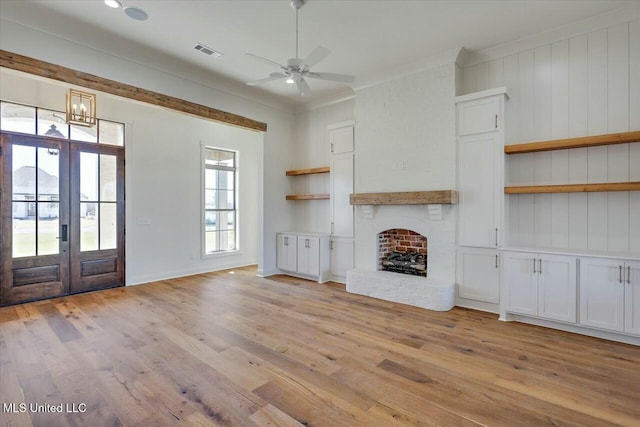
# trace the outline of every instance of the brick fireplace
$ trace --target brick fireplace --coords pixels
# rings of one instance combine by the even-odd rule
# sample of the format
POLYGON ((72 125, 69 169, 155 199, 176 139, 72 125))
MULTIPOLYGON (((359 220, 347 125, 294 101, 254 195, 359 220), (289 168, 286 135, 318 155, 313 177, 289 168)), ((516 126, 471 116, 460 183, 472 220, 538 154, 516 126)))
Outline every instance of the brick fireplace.
POLYGON ((378 247, 378 270, 383 270, 425 277, 427 276, 427 258, 428 242, 426 237, 414 231, 406 229, 394 228, 383 231, 377 235, 378 247))

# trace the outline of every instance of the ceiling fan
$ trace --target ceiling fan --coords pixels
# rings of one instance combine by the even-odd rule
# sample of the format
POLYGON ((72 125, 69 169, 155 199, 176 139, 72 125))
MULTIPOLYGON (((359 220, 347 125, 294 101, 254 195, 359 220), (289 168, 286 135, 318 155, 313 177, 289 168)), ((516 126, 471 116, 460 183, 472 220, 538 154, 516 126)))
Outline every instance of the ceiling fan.
POLYGON ((322 72, 312 72, 310 68, 321 61, 329 55, 331 51, 325 47, 321 46, 316 47, 306 58, 300 59, 298 52, 298 11, 304 4, 303 0, 292 0, 290 4, 296 10, 296 57, 287 60, 287 65, 282 65, 275 61, 256 55, 248 53, 246 55, 265 63, 279 67, 282 71, 269 73, 269 77, 245 83, 248 85, 253 86, 280 79, 285 79, 286 83, 292 84, 295 83, 301 96, 307 95, 311 90, 304 77, 344 83, 349 83, 354 81, 354 77, 350 75, 322 72))

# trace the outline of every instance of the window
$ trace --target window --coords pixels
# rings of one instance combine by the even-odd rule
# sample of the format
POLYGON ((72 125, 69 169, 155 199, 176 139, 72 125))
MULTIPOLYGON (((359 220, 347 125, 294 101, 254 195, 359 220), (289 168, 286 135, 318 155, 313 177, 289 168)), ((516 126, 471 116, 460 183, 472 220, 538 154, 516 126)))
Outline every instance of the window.
POLYGON ((62 111, 57 111, 0 101, 0 130, 36 135, 41 135, 71 140, 109 145, 124 146, 124 124, 115 122, 98 119, 97 126, 87 127, 67 124, 65 119, 66 113, 62 111))
POLYGON ((237 250, 237 218, 236 193, 237 171, 237 152, 208 147, 203 147, 204 167, 204 251, 204 255, 227 251, 237 250))

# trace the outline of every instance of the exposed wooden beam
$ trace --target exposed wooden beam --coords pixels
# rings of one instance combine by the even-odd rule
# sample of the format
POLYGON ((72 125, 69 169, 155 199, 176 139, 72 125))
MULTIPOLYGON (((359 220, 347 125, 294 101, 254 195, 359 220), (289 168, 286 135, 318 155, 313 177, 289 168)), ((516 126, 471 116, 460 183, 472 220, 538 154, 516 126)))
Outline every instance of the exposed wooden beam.
POLYGON ((640 131, 627 132, 590 136, 564 139, 534 142, 510 145, 504 147, 505 154, 514 154, 566 149, 586 147, 618 144, 634 142, 640 141, 640 131))
POLYGON ((394 192, 374 193, 359 193, 350 195, 350 204, 355 205, 407 205, 430 204, 452 204, 457 202, 457 193, 452 190, 437 190, 435 191, 394 192))
POLYGON ((561 193, 584 192, 595 192, 618 191, 640 191, 640 182, 623 182, 621 183, 604 183, 582 184, 556 185, 526 186, 517 186, 505 187, 505 194, 526 194, 549 193, 561 193))
POLYGON ((210 120, 257 131, 267 131, 267 124, 235 114, 219 110, 199 104, 115 81, 21 55, 0 49, 0 66, 55 80, 114 95, 190 114, 210 120))
POLYGON ((314 174, 328 173, 330 172, 330 168, 331 167, 327 166, 325 167, 321 167, 305 169, 290 170, 286 171, 286 175, 289 176, 296 176, 314 174))

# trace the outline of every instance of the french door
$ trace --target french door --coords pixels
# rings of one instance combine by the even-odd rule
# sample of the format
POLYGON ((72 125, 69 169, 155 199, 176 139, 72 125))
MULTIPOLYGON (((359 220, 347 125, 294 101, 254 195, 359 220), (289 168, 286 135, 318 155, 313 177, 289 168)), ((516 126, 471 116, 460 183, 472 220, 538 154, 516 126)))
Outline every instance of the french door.
POLYGON ((46 137, 1 133, 0 176, 0 231, 0 305, 4 305, 124 285, 124 148, 46 137))

